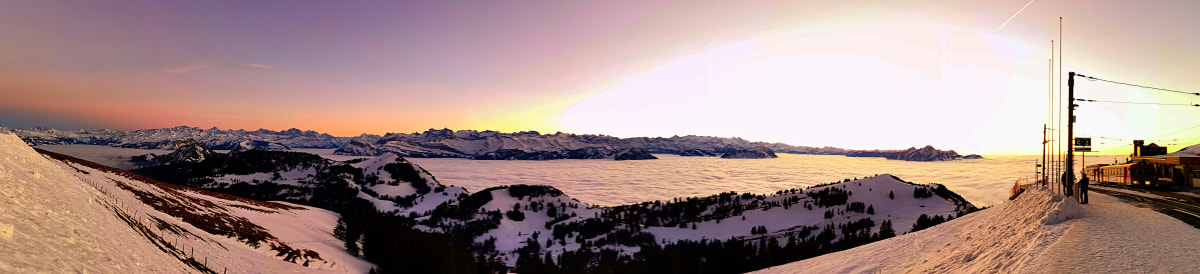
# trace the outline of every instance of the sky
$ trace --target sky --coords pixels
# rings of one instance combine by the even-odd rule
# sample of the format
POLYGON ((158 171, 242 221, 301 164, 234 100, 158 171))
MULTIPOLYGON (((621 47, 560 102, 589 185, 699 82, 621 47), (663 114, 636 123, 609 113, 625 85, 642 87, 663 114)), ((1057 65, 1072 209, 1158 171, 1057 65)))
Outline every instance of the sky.
MULTIPOLYGON (((1038 154, 1048 114, 1050 68, 1051 40, 1059 40, 1059 16, 1063 17, 1063 70, 1111 80, 1200 93, 1200 78, 1193 76, 1200 26, 1190 13, 1200 7, 1191 1, 485 1, 0 1, 0 119, 0 126, 29 127, 141 129, 184 125, 230 129, 306 129, 342 136, 422 131, 432 128, 605 134, 622 137, 696 134, 802 145, 866 149, 900 149, 927 145, 979 154, 1038 154)), ((1130 141, 1142 139, 1176 148, 1200 142, 1200 107, 1080 102, 1076 135, 1095 138, 1096 148, 1104 154, 1127 154, 1130 141)), ((1083 80, 1075 86, 1079 98, 1114 101, 1192 104, 1200 97, 1083 80)))

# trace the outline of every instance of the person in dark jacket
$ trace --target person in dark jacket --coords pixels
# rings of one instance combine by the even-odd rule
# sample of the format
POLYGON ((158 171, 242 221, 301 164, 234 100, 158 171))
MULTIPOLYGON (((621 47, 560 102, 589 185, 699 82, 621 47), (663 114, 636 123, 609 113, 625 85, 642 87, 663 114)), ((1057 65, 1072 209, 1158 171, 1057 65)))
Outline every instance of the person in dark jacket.
POLYGON ((1085 173, 1078 182, 1079 186, 1079 190, 1078 197, 1081 204, 1088 204, 1088 198, 1089 178, 1085 173))

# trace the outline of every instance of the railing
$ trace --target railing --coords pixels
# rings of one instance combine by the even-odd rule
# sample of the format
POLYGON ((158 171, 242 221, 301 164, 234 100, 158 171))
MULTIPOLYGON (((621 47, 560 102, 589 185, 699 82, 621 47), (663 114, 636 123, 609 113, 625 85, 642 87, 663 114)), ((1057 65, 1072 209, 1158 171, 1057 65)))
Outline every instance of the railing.
POLYGON ((106 184, 97 183, 93 178, 79 174, 74 174, 77 179, 86 183, 105 196, 96 196, 98 203, 108 208, 114 212, 118 218, 125 222, 138 233, 157 246, 166 253, 175 257, 185 264, 202 273, 223 274, 228 272, 228 267, 208 262, 208 257, 203 254, 196 256, 194 247, 188 247, 190 239, 184 235, 170 236, 170 233, 178 233, 169 231, 164 228, 146 224, 142 222, 153 216, 146 212, 139 212, 138 207, 124 205, 121 200, 115 197, 106 184), (148 218, 144 219, 140 215, 144 215, 148 218), (216 272, 219 268, 222 272, 216 272))
POLYGON ((1010 195, 1009 199, 1012 200, 1025 191, 1030 187, 1038 184, 1040 182, 1035 177, 1023 176, 1015 181, 1013 186, 1010 191, 1010 195))

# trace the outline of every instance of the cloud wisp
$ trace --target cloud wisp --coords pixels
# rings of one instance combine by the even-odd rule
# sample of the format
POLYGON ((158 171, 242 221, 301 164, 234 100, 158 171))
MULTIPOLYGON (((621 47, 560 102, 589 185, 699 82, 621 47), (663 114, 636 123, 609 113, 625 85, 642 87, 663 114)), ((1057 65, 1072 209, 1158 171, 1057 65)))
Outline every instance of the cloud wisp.
POLYGON ((199 62, 177 67, 171 68, 163 71, 164 73, 169 74, 187 74, 191 73, 210 67, 214 66, 219 65, 219 62, 213 61, 206 61, 202 62, 199 62))
MULTIPOLYGON (((170 74, 188 74, 209 68, 221 66, 223 62, 217 61, 205 61, 201 62, 198 62, 176 67, 170 68, 162 71, 163 73, 170 74)), ((272 70, 277 68, 274 66, 258 63, 240 63, 239 66, 256 69, 272 70)))
POLYGON ((273 66, 263 64, 255 63, 243 63, 242 65, 246 67, 248 67, 260 69, 275 69, 275 67, 273 66))

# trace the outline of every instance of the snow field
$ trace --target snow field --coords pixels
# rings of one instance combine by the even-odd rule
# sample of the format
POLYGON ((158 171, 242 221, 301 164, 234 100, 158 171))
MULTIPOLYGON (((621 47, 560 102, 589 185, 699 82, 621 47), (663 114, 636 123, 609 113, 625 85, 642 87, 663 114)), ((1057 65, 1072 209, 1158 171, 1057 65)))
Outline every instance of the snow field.
MULTIPOLYGON (((956 216, 956 206, 951 202, 936 196, 928 198, 914 198, 912 185, 895 179, 890 175, 884 174, 878 176, 860 179, 846 183, 810 188, 796 193, 768 196, 766 201, 781 201, 798 196, 801 202, 788 208, 776 207, 766 210, 753 210, 744 213, 745 221, 738 216, 721 220, 719 224, 715 220, 697 223, 697 229, 672 227, 654 227, 643 230, 654 234, 656 239, 674 242, 681 240, 724 240, 734 237, 748 236, 752 228, 759 226, 766 226, 768 232, 773 233, 800 225, 814 226, 837 225, 868 218, 876 223, 871 232, 878 232, 880 224, 886 220, 891 220, 898 235, 910 231, 918 216, 922 214, 933 215, 956 216), (825 208, 816 206, 811 210, 804 207, 804 202, 813 200, 805 194, 832 187, 842 188, 851 192, 846 204, 860 201, 874 208, 874 214, 843 211, 847 206, 842 205, 825 208), (825 219, 825 211, 833 209, 836 215, 833 219, 825 219), (893 193, 894 199, 889 198, 889 192, 893 193)), ((776 233, 782 242, 786 242, 786 235, 776 233)))
POLYGON ((921 231, 847 250, 760 271, 764 273, 851 273, 874 272, 894 273, 905 272, 938 273, 1038 273, 1059 272, 1082 273, 1200 273, 1200 263, 1191 255, 1200 252, 1200 231, 1178 220, 1151 210, 1132 206, 1108 195, 1094 194, 1089 205, 1079 205, 1075 200, 1052 193, 1043 188, 1031 188, 1015 200, 921 231))
POLYGON ((569 205, 576 204, 577 208, 566 207, 557 209, 560 215, 569 215, 573 213, 577 216, 555 224, 560 224, 574 222, 589 218, 598 210, 592 209, 564 195, 556 196, 532 196, 519 199, 510 195, 508 189, 491 190, 492 200, 480 208, 487 211, 498 210, 505 213, 513 209, 515 204, 520 203, 522 206, 521 210, 524 214, 524 218, 521 222, 513 220, 504 213, 499 228, 491 230, 475 239, 475 243, 482 243, 490 238, 495 238, 496 250, 507 254, 505 258, 507 263, 514 266, 518 258, 514 251, 526 245, 527 241, 534 240, 532 234, 536 232, 540 236, 536 239, 541 246, 543 254, 548 252, 555 256, 561 254, 565 251, 578 250, 582 244, 575 241, 575 237, 564 237, 565 245, 560 244, 556 239, 551 246, 545 246, 546 239, 553 239, 552 229, 546 229, 544 224, 552 220, 547 214, 545 209, 535 212, 525 209, 531 202, 552 203, 557 207, 560 203, 569 205))
MULTIPOLYGON (((43 243, 39 246, 26 246, 14 252, 4 252, 17 256, 0 258, 0 272, 129 272, 181 273, 198 271, 181 261, 191 258, 190 263, 215 271, 233 273, 366 272, 373 264, 347 254, 331 233, 338 215, 325 210, 288 204, 255 202, 247 204, 244 199, 227 199, 187 190, 169 190, 145 182, 78 163, 48 159, 36 153, 13 135, 0 136, 0 171, 18 168, 16 174, 38 174, 39 183, 13 178, 0 178, 4 184, 19 182, 21 187, 53 184, 54 188, 23 192, 18 196, 42 198, 43 205, 24 203, 12 204, 16 199, 1 201, 0 213, 9 209, 36 212, 62 207, 81 216, 70 218, 54 218, 43 223, 56 228, 29 227, 18 222, 13 242, 25 245, 36 243, 22 238, 36 232, 39 239, 52 241, 62 239, 73 244, 89 247, 83 250, 63 250, 61 244, 43 243), (227 235, 213 235, 187 221, 155 209, 140 200, 147 197, 169 205, 183 205, 197 216, 218 217, 219 222, 231 222, 239 233, 249 224, 260 228, 267 236, 255 246, 227 235), (288 258, 281 250, 297 251, 299 258, 288 258), (71 233, 67 238, 51 235, 60 232, 71 233), (14 150, 24 160, 13 161, 14 150), (80 188, 89 194, 79 195, 73 191, 80 188), (79 222, 91 222, 85 226, 73 225, 79 222), (287 247, 276 250, 276 245, 287 247), (73 265, 71 261, 84 261, 73 265)), ((0 253, 8 250, 9 242, 0 246, 0 253)), ((0 193, 20 188, 6 187, 0 193)), ((0 217, 0 223, 10 223, 5 217, 0 217)))
MULTIPOLYGON (((278 203, 290 209, 278 209, 223 199, 194 192, 181 191, 177 197, 163 189, 121 176, 93 169, 72 163, 63 165, 89 172, 81 177, 104 189, 124 211, 134 216, 142 224, 154 230, 175 248, 198 261, 206 260, 210 270, 234 273, 259 273, 263 272, 286 273, 328 271, 339 272, 346 271, 365 272, 373 265, 361 259, 345 254, 342 242, 332 236, 332 228, 336 224, 337 214, 321 209, 285 203, 278 203), (227 215, 234 219, 223 218, 222 222, 243 219, 249 223, 260 227, 270 236, 256 246, 226 235, 213 235, 187 221, 163 212, 143 203, 135 193, 118 186, 117 181, 142 193, 148 193, 167 200, 186 201, 194 199, 188 210, 202 214, 227 215), (319 258, 298 258, 290 262, 273 247, 281 244, 293 250, 309 250, 315 252, 319 258), (157 224, 155 219, 164 221, 170 226, 187 232, 173 233, 157 224)), ((245 229, 245 225, 235 224, 233 228, 245 229)))
POLYGON ((0 240, 0 272, 7 273, 69 272, 86 273, 183 273, 191 270, 172 256, 165 254, 116 217, 112 211, 102 205, 104 198, 100 192, 70 175, 74 171, 69 171, 43 157, 14 135, 0 133, 0 230, 4 236, 0 240))
MULTIPOLYGON (((397 182, 383 167, 390 163, 400 163, 409 164, 420 177, 426 180, 426 184, 435 189, 441 185, 430 173, 418 166, 391 152, 386 152, 379 156, 372 157, 358 163, 352 164, 352 166, 362 169, 364 175, 376 175, 383 183, 367 187, 381 196, 402 197, 419 193, 416 188, 412 186, 411 182, 397 182)), ((358 197, 372 202, 378 210, 384 212, 397 211, 402 215, 413 213, 420 215, 425 215, 441 204, 455 199, 460 195, 466 193, 465 188, 454 186, 447 186, 440 192, 430 192, 419 196, 412 207, 404 208, 391 201, 372 196, 363 192, 358 193, 358 197)))

